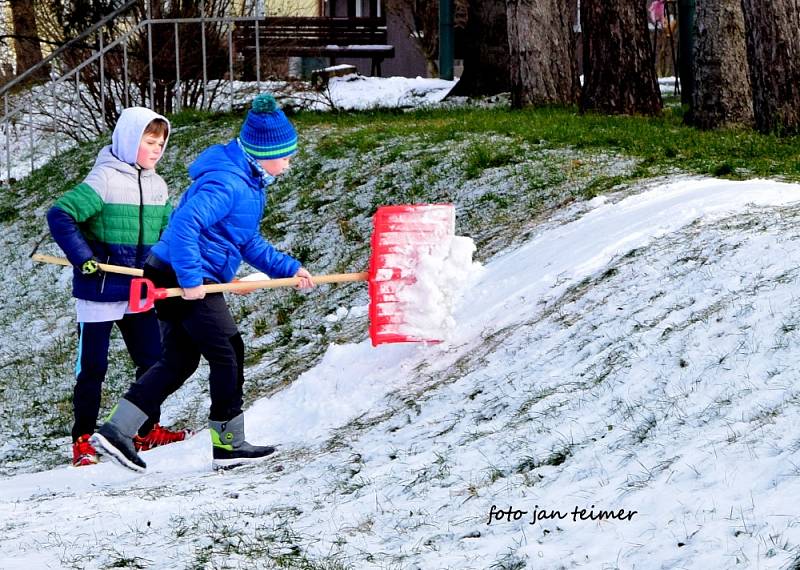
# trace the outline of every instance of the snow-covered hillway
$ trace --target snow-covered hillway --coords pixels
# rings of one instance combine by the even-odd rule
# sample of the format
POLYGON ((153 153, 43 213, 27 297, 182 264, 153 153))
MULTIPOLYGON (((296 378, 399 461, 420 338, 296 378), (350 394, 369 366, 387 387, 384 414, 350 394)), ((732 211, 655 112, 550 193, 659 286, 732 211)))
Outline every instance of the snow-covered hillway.
POLYGON ((333 345, 320 363, 287 388, 247 409, 248 440, 281 444, 275 460, 220 475, 211 472, 208 434, 145 454, 149 471, 142 476, 106 462, 93 468, 66 468, 5 478, 0 506, 4 542, 0 567, 175 567, 438 568, 790 568, 799 555, 800 436, 797 432, 800 313, 796 284, 800 262, 800 186, 775 182, 682 178, 649 186, 638 193, 600 198, 575 206, 552 219, 526 245, 496 256, 464 291, 452 338, 440 345, 333 345), (591 521, 589 510, 636 514, 591 521), (526 513, 515 520, 488 516, 499 509, 526 513), (569 515, 532 520, 534 511, 569 515))

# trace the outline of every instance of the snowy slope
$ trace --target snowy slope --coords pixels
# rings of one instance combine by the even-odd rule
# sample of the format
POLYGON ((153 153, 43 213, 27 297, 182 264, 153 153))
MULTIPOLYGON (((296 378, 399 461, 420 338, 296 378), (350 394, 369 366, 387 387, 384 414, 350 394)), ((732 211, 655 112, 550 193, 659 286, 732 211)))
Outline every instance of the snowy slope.
POLYGON ((408 568, 786 568, 798 554, 800 436, 795 435, 800 314, 796 283, 800 256, 800 186, 760 180, 744 182, 685 178, 647 187, 634 195, 599 198, 554 217, 527 245, 494 257, 477 282, 464 290, 452 339, 441 345, 331 345, 322 361, 288 388, 247 409, 248 440, 281 444, 275 460, 222 475, 211 473, 208 434, 145 454, 149 472, 141 476, 106 462, 91 468, 68 468, 4 478, 0 501, 4 547, 0 553, 1 568, 128 567, 165 568, 203 567, 408 568), (518 510, 519 520, 489 519, 490 512, 518 510), (613 511, 618 520, 589 520, 589 512, 613 511), (532 522, 534 510, 551 518, 532 522))

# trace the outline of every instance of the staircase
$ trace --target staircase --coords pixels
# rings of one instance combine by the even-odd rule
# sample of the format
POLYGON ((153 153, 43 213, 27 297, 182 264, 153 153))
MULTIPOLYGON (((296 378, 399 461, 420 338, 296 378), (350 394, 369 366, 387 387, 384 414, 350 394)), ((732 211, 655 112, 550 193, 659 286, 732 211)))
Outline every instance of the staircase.
MULTIPOLYGON (((0 184, 7 188, 15 181, 76 144, 92 140, 112 128, 121 110, 129 106, 145 106, 162 113, 178 112, 184 108, 232 110, 237 94, 234 47, 232 35, 235 24, 247 22, 258 29, 260 16, 203 16, 203 1, 195 18, 152 18, 151 2, 145 1, 145 18, 137 22, 134 9, 142 0, 128 2, 58 49, 36 66, 0 88, 2 100, 2 133, 0 153, 0 184), (49 70, 50 82, 33 84, 31 78, 41 75, 42 68, 49 70), (121 32, 112 38, 111 24, 121 32)), ((260 91, 260 61, 256 61, 256 86, 260 91)))

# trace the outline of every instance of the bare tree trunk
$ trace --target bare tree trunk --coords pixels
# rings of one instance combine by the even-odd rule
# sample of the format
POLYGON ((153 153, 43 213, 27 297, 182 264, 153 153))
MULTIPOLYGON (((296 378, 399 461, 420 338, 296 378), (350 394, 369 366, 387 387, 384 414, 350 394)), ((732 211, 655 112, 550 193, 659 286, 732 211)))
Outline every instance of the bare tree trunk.
MULTIPOLYGON (((10 0, 10 4, 14 29, 14 47, 16 55, 16 73, 19 75, 42 61, 43 57, 39 41, 39 37, 33 3, 29 0, 10 0)), ((47 76, 44 71, 37 76, 47 76)))
POLYGON ((510 87, 509 74, 509 47, 505 0, 469 0, 466 36, 469 40, 464 47, 464 70, 461 78, 449 95, 468 96, 489 95, 508 91, 510 87))
POLYGON ((741 0, 704 0, 697 5, 695 37, 693 110, 691 122, 700 128, 707 129, 738 125, 753 127, 753 113, 749 71, 746 64, 747 54, 741 0))
POLYGON ((756 128, 763 132, 778 132, 782 134, 792 134, 800 132, 800 4, 795 0, 741 0, 744 16, 756 128))
POLYGON ((662 104, 654 66, 653 50, 649 37, 646 3, 636 0, 582 0, 580 9, 583 41, 584 82, 582 96, 582 110, 594 110, 611 114, 634 114, 655 115, 660 113, 662 104))
POLYGON ((517 108, 528 105, 573 104, 578 101, 580 89, 573 29, 575 11, 571 0, 506 0, 510 54, 511 90, 512 106, 517 108))

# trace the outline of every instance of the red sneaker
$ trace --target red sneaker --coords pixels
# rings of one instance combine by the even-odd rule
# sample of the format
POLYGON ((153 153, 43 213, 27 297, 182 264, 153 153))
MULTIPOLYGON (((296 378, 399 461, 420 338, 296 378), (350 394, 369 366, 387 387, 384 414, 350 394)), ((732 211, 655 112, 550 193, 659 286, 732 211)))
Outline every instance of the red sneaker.
POLYGON ((94 447, 89 442, 90 434, 84 434, 78 438, 76 442, 73 443, 73 466, 77 467, 91 465, 98 463, 97 453, 94 447))
POLYGON ((157 423, 147 435, 143 436, 135 435, 133 440, 136 451, 146 451, 156 447, 182 441, 194 434, 193 431, 188 429, 174 431, 166 428, 157 423))

